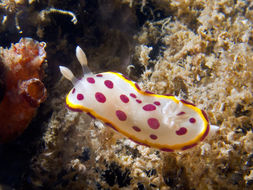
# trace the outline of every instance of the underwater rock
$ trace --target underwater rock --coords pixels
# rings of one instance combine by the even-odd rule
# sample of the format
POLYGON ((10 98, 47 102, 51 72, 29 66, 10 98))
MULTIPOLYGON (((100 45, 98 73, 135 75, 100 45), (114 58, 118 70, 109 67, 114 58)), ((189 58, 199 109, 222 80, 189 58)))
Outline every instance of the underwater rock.
POLYGON ((38 42, 30 38, 21 38, 19 42, 11 45, 9 49, 0 48, 0 65, 1 71, 0 75, 1 87, 0 118, 0 143, 7 142, 13 139, 22 133, 26 128, 35 114, 38 106, 46 99, 47 95, 46 89, 41 81, 44 73, 42 65, 46 56, 45 47, 45 42, 38 42))

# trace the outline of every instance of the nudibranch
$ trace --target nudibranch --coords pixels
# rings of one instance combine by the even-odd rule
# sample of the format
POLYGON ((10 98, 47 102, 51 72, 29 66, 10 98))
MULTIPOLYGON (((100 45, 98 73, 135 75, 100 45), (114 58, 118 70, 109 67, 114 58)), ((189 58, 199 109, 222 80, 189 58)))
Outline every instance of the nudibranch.
POLYGON ((81 79, 77 79, 69 69, 60 65, 60 70, 63 76, 72 82, 74 87, 68 94, 66 98, 66 105, 71 111, 85 112, 93 118, 101 120, 108 126, 127 137, 133 141, 139 144, 169 152, 184 150, 194 147, 201 141, 212 134, 217 131, 218 127, 210 124, 206 113, 191 103, 172 95, 160 95, 141 90, 139 86, 136 82, 130 80, 122 74, 115 72, 105 72, 97 74, 90 73, 87 64, 87 59, 85 54, 80 47, 76 47, 76 56, 83 69, 84 75, 81 79))

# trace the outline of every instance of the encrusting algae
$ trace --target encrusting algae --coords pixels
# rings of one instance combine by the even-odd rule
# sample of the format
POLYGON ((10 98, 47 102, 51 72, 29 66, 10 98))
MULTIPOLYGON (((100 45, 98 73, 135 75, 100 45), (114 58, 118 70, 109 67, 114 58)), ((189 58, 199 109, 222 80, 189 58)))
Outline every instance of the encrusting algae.
MULTIPOLYGON (((206 110, 211 123, 219 126, 219 130, 214 137, 210 138, 188 151, 169 153, 138 145, 130 140, 123 137, 106 127, 99 120, 91 120, 87 115, 68 111, 65 107, 65 97, 71 87, 70 83, 62 79, 53 84, 52 92, 55 96, 48 99, 47 106, 54 109, 43 138, 43 146, 33 158, 30 167, 23 180, 25 185, 19 189, 33 188, 56 189, 129 189, 139 190, 144 189, 179 190, 192 189, 225 190, 252 189, 253 185, 253 96, 252 92, 253 78, 253 27, 253 3, 249 0, 216 0, 212 1, 192 0, 127 0, 123 1, 113 0, 107 5, 99 1, 95 10, 97 15, 99 11, 106 13, 115 13, 110 8, 117 8, 117 13, 128 5, 129 11, 122 18, 135 18, 140 27, 134 30, 134 37, 135 43, 120 43, 123 49, 130 44, 133 55, 131 65, 127 66, 128 76, 138 82, 141 89, 146 90, 159 94, 172 94, 195 104, 201 109, 206 110)), ((66 65, 77 73, 80 69, 75 61, 74 47, 79 44, 91 58, 91 68, 97 68, 91 72, 111 71, 115 68, 125 68, 126 65, 119 65, 107 64, 112 58, 98 66, 99 58, 103 57, 103 52, 114 52, 121 47, 110 47, 100 42, 106 38, 108 44, 115 44, 115 37, 107 38, 112 30, 113 19, 108 20, 103 16, 94 29, 86 15, 92 16, 92 23, 96 21, 90 13, 92 8, 86 9, 76 9, 77 21, 71 32, 74 36, 60 28, 64 35, 60 35, 47 43, 52 61, 56 56, 71 57, 69 62, 55 62, 55 69, 60 65, 66 65), (90 31, 95 33, 89 40, 90 31), (102 24, 104 20, 110 27, 102 24), (61 54, 56 54, 57 50, 61 50, 61 54), (79 28, 82 32, 74 29, 79 28)), ((89 0, 79 4, 82 8, 89 5, 89 0)), ((46 26, 40 36, 47 35, 46 26)), ((53 14, 49 20, 54 21, 53 14)), ((0 89, 2 84, 0 79, 0 89)))

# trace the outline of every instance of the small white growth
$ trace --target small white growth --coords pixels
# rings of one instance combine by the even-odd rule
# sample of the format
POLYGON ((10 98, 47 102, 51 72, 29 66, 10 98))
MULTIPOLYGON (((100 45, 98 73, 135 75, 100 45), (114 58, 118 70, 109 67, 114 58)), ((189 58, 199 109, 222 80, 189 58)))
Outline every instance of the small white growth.
POLYGON ((105 128, 105 126, 101 121, 97 120, 94 121, 96 127, 101 130, 101 129, 105 128))
POLYGON ((207 143, 205 143, 200 147, 201 149, 201 155, 203 156, 208 152, 211 150, 211 145, 207 143))
POLYGON ((131 140, 129 139, 125 139, 123 142, 125 146, 128 146, 132 148, 135 148, 137 144, 131 140))
POLYGON ((71 161, 68 167, 69 167, 69 170, 71 168, 77 170, 83 174, 87 171, 87 169, 85 165, 81 163, 82 162, 78 159, 75 159, 71 160, 71 161))
POLYGON ((145 68, 146 71, 147 69, 147 67, 149 63, 149 58, 150 60, 149 54, 152 50, 154 48, 146 46, 145 45, 141 45, 140 48, 141 52, 140 53, 140 57, 139 59, 141 63, 145 68))

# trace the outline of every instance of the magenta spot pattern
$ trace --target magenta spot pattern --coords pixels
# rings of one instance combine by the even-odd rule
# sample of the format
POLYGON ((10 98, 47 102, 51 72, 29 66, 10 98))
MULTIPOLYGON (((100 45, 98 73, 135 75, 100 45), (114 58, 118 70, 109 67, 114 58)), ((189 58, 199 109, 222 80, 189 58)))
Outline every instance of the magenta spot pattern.
POLYGON ((97 74, 96 77, 103 77, 103 75, 101 74, 97 74))
POLYGON ((87 79, 88 83, 94 84, 95 83, 95 79, 91 77, 88 77, 87 79))
POLYGON ((77 94, 77 99, 80 101, 84 99, 84 98, 83 94, 77 94))
POLYGON ((195 123, 196 121, 196 119, 194 118, 190 118, 189 121, 191 123, 195 123))
POLYGON ((140 104, 142 103, 142 101, 138 99, 136 99, 136 102, 140 104))
POLYGON ((73 95, 75 92, 75 88, 73 88, 72 93, 73 95))
POLYGON ((141 130, 139 127, 135 126, 132 127, 136 132, 140 132, 141 130))
POLYGON ((156 135, 152 134, 150 136, 151 139, 156 140, 158 137, 156 135))
POLYGON ((160 125, 159 121, 155 118, 149 118, 147 121, 148 124, 150 128, 154 129, 158 129, 160 126, 160 125))
POLYGON ((103 93, 99 92, 96 92, 95 95, 96 100, 101 103, 102 103, 106 102, 106 98, 103 93))
POLYGON ((155 101, 154 104, 158 106, 162 105, 161 104, 159 101, 155 101))
POLYGON ((112 89, 114 85, 112 81, 110 80, 105 80, 104 83, 107 88, 112 89))
POLYGON ((134 93, 130 93, 130 95, 131 97, 136 98, 137 97, 134 93))
POLYGON ((125 114, 126 113, 120 110, 117 110, 116 113, 116 115, 120 121, 125 121, 127 119, 127 115, 125 114))
POLYGON ((182 111, 183 112, 178 113, 177 116, 184 115, 186 113, 182 111))
POLYGON ((185 127, 181 127, 180 129, 176 131, 176 133, 178 136, 185 135, 187 133, 187 129, 185 127))
POLYGON ((128 103, 129 102, 129 98, 125 95, 124 94, 120 95, 120 98, 123 103, 128 103))
POLYGON ((152 104, 146 104, 148 105, 143 106, 143 110, 148 111, 152 111, 156 110, 156 106, 155 106, 152 104))

